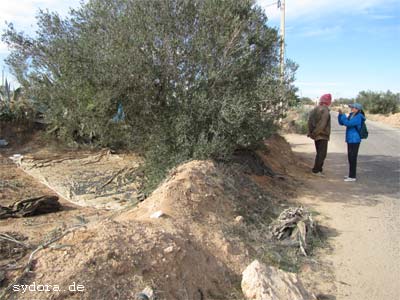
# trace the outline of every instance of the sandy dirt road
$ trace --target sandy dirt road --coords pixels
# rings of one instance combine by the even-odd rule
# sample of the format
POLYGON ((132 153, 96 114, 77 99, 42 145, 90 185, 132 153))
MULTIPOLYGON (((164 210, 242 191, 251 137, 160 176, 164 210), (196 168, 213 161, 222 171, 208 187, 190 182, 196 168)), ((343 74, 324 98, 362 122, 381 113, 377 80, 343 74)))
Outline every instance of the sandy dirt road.
MULTIPOLYGON (((358 181, 354 183, 343 182, 343 176, 348 175, 347 150, 344 140, 344 127, 338 126, 336 114, 332 112, 332 134, 324 169, 326 178, 309 178, 298 201, 310 206, 322 215, 324 225, 328 227, 333 234, 330 240, 333 250, 326 253, 320 258, 323 265, 329 266, 335 288, 330 288, 324 291, 324 286, 331 286, 319 278, 315 278, 316 286, 320 285, 321 292, 328 296, 323 299, 350 300, 400 300, 400 145, 400 130, 370 121, 366 122, 371 136, 361 144, 358 165, 358 181)), ((286 138, 292 146, 294 151, 305 160, 308 165, 312 166, 314 155, 314 146, 313 141, 304 136, 287 134, 286 138)))

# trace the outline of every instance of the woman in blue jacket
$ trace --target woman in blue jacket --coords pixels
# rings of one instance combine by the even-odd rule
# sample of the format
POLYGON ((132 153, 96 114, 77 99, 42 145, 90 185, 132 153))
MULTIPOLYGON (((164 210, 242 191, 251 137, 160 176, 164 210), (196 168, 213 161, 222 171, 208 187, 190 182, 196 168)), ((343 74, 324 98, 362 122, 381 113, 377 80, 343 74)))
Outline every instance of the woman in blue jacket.
POLYGON ((348 146, 349 175, 344 178, 344 182, 352 182, 356 181, 356 174, 357 160, 359 148, 361 141, 361 137, 360 133, 363 121, 364 123, 366 119, 363 111, 362 110, 362 105, 358 103, 354 103, 349 105, 351 112, 347 118, 340 109, 339 111, 338 120, 339 124, 346 127, 346 142, 348 146))

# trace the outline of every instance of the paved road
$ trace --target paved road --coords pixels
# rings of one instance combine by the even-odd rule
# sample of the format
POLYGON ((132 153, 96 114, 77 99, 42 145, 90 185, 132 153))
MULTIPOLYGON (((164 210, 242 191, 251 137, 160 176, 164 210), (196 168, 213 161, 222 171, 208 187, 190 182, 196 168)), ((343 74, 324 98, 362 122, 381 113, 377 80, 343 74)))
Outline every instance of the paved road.
MULTIPOLYGON (((358 179, 356 183, 343 183, 343 175, 347 175, 348 169, 346 146, 344 140, 345 128, 337 125, 336 114, 332 112, 332 132, 328 156, 325 166, 327 177, 323 179, 317 178, 310 180, 306 190, 300 200, 311 206, 326 217, 325 223, 335 233, 331 240, 334 248, 333 252, 322 259, 328 261, 332 267, 335 278, 336 290, 332 299, 341 300, 400 300, 400 130, 396 129, 371 121, 367 122, 370 135, 368 139, 362 142, 359 155, 358 179)), ((304 157, 311 166, 314 156, 314 147, 312 141, 302 136, 288 134, 287 138, 296 153, 304 157)), ((332 293, 332 289, 326 293, 332 293)))

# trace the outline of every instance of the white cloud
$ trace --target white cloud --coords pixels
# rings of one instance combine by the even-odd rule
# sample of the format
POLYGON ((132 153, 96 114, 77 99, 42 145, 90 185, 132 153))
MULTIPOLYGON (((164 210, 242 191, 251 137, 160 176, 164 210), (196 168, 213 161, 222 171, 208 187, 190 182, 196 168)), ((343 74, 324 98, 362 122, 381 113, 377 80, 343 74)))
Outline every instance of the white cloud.
POLYGON ((9 50, 8 49, 7 45, 1 42, 0 43, 0 54, 7 54, 9 50))
POLYGON ((28 30, 32 28, 36 23, 35 17, 39 9, 48 9, 51 11, 57 11, 62 15, 66 15, 71 7, 75 7, 79 6, 80 0, 70 0, 66 1, 60 0, 20 0, 16 1, 2 1, 5 2, 1 4, 0 17, 0 28, 4 28, 5 21, 13 23, 17 29, 24 30, 28 30))
MULTIPOLYGON (((1 2, 0 11, 0 35, 6 27, 5 22, 13 23, 18 31, 23 31, 32 34, 36 28, 36 19, 35 17, 40 9, 53 11, 57 11, 60 15, 64 16, 68 13, 70 8, 77 8, 82 1, 82 0, 7 0, 1 2)), ((4 56, 9 53, 7 45, 0 41, 0 55, 4 56)), ((4 63, 0 61, 1 70, 4 66, 4 63)), ((82 2, 86 2, 86 0, 82 2)))
MULTIPOLYGON (((286 14, 288 19, 295 19, 303 17, 308 18, 315 18, 322 17, 325 15, 337 13, 357 14, 362 13, 368 13, 369 10, 376 7, 380 7, 387 5, 395 4, 397 0, 318 0, 320 1, 312 0, 286 0, 286 14)), ((278 20, 280 16, 280 12, 276 5, 271 5, 271 3, 277 2, 272 0, 257 0, 258 4, 265 9, 266 13, 270 20, 278 20)))

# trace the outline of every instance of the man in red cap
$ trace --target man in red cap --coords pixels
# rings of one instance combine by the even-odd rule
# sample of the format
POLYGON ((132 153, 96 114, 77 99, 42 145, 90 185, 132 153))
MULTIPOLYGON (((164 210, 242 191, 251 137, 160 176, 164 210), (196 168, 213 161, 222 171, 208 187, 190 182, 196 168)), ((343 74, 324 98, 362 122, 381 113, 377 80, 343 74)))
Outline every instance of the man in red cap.
POLYGON ((314 108, 310 113, 308 124, 308 134, 307 136, 311 138, 315 141, 316 155, 314 166, 312 170, 312 173, 318 176, 325 176, 322 174, 324 161, 327 155, 328 142, 330 137, 331 129, 331 119, 330 114, 329 107, 332 101, 332 97, 331 94, 325 94, 320 97, 319 101, 319 105, 314 108))

